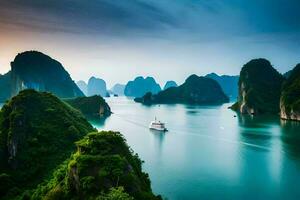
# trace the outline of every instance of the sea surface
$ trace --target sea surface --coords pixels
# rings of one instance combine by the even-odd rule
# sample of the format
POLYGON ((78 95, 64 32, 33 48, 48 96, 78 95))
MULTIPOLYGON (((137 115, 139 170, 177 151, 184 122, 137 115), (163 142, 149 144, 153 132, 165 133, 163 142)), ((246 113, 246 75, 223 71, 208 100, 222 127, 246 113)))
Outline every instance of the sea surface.
POLYGON ((154 192, 170 200, 209 199, 253 199, 257 200, 276 199, 300 199, 300 123, 281 121, 277 116, 240 116, 228 109, 229 104, 224 104, 220 106, 159 105, 153 106, 144 106, 124 97, 106 98, 114 114, 105 120, 91 122, 100 130, 109 130, 120 131, 125 137, 128 143, 134 151, 139 154, 140 158, 145 161, 142 168, 149 174, 154 192), (147 125, 156 117, 165 123, 170 132, 163 133, 149 130, 147 125))

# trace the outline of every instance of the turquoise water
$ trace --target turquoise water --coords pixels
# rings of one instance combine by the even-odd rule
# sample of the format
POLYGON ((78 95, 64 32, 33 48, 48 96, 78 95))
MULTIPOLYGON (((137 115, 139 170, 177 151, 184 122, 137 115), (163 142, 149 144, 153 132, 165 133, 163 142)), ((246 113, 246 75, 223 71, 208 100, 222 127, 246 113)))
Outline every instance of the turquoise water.
POLYGON ((280 121, 277 117, 268 116, 258 117, 234 117, 235 113, 226 108, 231 104, 225 104, 221 106, 198 106, 176 105, 165 105, 148 107, 135 103, 129 99, 119 97, 117 98, 107 98, 108 102, 115 114, 103 121, 92 123, 100 130, 111 130, 120 131, 125 137, 132 148, 145 162, 143 166, 145 171, 149 173, 152 183, 152 187, 155 193, 160 194, 171 200, 196 199, 300 199, 300 123, 280 121), (170 131, 166 133, 153 132, 147 128, 149 123, 156 116, 165 123, 170 131))

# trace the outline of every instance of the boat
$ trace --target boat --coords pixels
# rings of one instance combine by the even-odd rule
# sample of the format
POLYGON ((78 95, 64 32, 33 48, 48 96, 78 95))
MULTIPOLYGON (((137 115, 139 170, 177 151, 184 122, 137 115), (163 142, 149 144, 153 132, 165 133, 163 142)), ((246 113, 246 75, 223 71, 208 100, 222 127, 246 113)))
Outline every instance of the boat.
POLYGON ((165 123, 163 123, 160 121, 158 121, 155 117, 155 120, 150 123, 149 128, 150 129, 160 131, 164 131, 164 132, 168 131, 166 127, 165 128, 165 123))

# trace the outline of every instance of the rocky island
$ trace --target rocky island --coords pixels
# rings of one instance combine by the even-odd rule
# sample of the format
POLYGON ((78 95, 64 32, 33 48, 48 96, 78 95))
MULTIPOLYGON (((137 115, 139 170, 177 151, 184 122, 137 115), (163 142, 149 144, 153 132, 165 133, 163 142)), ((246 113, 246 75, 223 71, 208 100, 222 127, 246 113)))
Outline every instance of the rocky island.
POLYGON ((157 83, 156 82, 153 77, 148 77, 144 78, 140 76, 131 81, 129 81, 126 85, 124 91, 125 96, 136 97, 140 97, 144 95, 148 92, 150 92, 153 94, 155 94, 162 90, 161 89, 160 85, 157 83))
POLYGON ((265 113, 278 114, 280 109, 279 104, 281 89, 282 84, 284 79, 282 75, 275 69, 274 69, 269 61, 261 58, 252 60, 244 65, 240 73, 239 84, 238 82, 239 89, 238 102, 235 103, 231 108, 243 114, 260 114, 265 113))
POLYGON ((102 97, 98 95, 93 95, 95 96, 85 97, 79 97, 71 99, 65 99, 64 101, 71 105, 73 107, 81 111, 85 116, 92 117, 102 116, 105 117, 109 116, 111 114, 111 110, 109 106, 106 102, 102 97))
POLYGON ((220 104, 225 103, 229 101, 228 97, 225 95, 220 86, 215 80, 208 78, 204 77, 200 77, 196 75, 192 75, 187 78, 183 84, 177 87, 172 87, 162 91, 157 94, 148 93, 143 96, 139 98, 135 98, 135 101, 138 102, 149 105, 154 104, 171 104, 175 103, 196 104, 220 104))
POLYGON ((284 83, 282 89, 280 101, 280 116, 282 119, 291 120, 295 120, 300 121, 300 64, 298 64, 289 74, 288 78, 287 79, 284 83))
POLYGON ((19 91, 26 89, 34 89, 38 91, 45 91, 50 92, 61 98, 69 98, 81 96, 85 96, 82 92, 71 78, 68 72, 64 68, 61 63, 44 54, 40 52, 34 51, 27 51, 17 55, 14 60, 11 64, 11 79, 12 89, 11 94, 12 96, 17 95, 19 91))

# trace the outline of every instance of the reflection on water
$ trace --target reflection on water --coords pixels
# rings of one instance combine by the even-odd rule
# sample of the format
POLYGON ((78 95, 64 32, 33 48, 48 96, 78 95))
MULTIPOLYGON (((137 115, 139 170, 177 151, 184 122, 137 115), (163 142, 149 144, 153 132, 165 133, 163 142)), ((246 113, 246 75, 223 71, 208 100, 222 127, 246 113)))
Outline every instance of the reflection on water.
POLYGON ((300 123, 282 121, 276 116, 241 116, 228 109, 229 103, 222 106, 203 106, 177 105, 143 106, 125 98, 107 98, 114 114, 102 123, 93 123, 99 130, 114 130, 119 131, 123 134, 134 151, 145 161, 144 168, 150 175, 154 192, 161 194, 169 199, 276 199, 300 199, 300 161, 300 123), (148 126, 155 116, 165 123, 170 132, 162 133, 150 131, 148 126))

